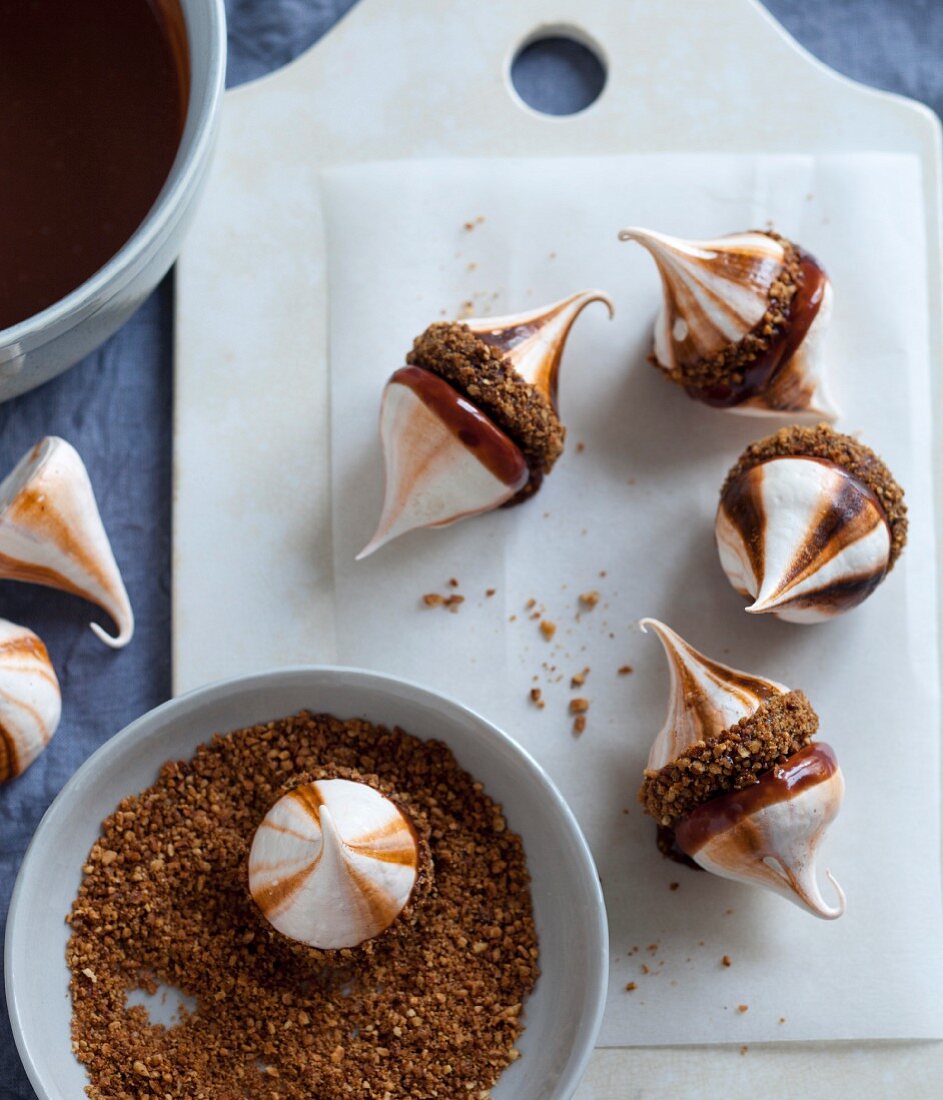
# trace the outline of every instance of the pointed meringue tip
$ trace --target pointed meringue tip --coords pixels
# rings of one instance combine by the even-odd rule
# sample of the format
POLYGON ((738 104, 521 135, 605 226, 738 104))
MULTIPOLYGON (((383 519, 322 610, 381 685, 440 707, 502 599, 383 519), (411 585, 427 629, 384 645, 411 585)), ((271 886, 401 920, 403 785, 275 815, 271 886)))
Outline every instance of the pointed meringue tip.
POLYGON ((755 598, 754 603, 748 606, 744 610, 749 614, 756 615, 774 612, 780 605, 783 602, 774 595, 763 597, 759 597, 755 598))
POLYGON ((615 315, 615 306, 611 297, 606 292, 596 289, 579 292, 570 299, 572 301, 579 301, 580 309, 594 302, 601 302, 607 307, 609 321, 613 319, 615 315))
POLYGON ((118 623, 120 632, 116 635, 111 635, 97 623, 92 622, 88 625, 97 638, 112 649, 122 649, 132 640, 134 632, 134 622, 131 618, 123 622, 118 623))
POLYGON ((650 628, 657 633, 664 624, 650 617, 646 617, 638 620, 638 625, 642 633, 648 633, 650 628))
POLYGON ((354 561, 361 561, 367 558, 396 537, 396 533, 387 532, 382 534, 382 528, 377 531, 366 545, 360 551, 355 557, 354 561))

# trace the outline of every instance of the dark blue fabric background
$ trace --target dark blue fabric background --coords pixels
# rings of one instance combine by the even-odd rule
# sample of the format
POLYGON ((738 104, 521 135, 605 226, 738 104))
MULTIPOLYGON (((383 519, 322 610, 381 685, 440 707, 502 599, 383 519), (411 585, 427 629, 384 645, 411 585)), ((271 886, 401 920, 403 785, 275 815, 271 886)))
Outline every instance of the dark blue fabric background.
MULTIPOLYGON (((91 609, 77 600, 30 586, 0 582, 0 616, 28 625, 47 642, 65 694, 62 724, 54 741, 24 777, 0 788, 0 913, 3 924, 16 871, 29 839, 44 810, 77 766, 99 745, 134 718, 167 698, 170 691, 170 590, 171 544, 172 276, 168 278, 128 324, 98 352, 52 384, 0 407, 0 477, 43 434, 60 434, 75 444, 87 463, 137 617, 137 635, 129 648, 114 654, 86 629, 91 609)), ((943 4, 932 0, 768 0, 772 11, 800 41, 827 63, 855 78, 921 99, 940 111, 943 106, 943 4)), ((276 69, 316 41, 352 6, 354 0, 226 0, 230 22, 228 84, 234 85, 276 69)), ((526 98, 558 113, 579 103, 591 76, 577 56, 564 52, 556 68, 540 56, 527 56, 516 74, 526 98)), ((0 1100, 31 1100, 33 1093, 20 1066, 4 1009, 0 1011, 0 1100)))

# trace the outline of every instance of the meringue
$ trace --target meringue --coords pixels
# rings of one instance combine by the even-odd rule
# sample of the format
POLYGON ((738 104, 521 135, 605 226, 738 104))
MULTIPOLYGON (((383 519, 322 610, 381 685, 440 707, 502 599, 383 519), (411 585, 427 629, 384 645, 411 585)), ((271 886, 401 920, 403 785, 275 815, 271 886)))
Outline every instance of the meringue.
POLYGON ((366 783, 338 778, 308 782, 289 791, 271 807, 255 834, 248 859, 249 892, 267 921, 280 933, 297 942, 322 950, 353 948, 383 933, 395 922, 410 901, 419 876, 420 844, 416 831, 404 812, 391 800, 366 783))
POLYGON ((61 695, 58 681, 44 644, 32 631, 5 620, 0 620, 0 784, 22 774, 46 747, 58 727, 61 714, 61 695))
POLYGON ((815 859, 824 831, 838 813, 845 786, 832 749, 812 740, 819 720, 804 694, 773 681, 747 674, 706 658, 661 622, 648 619, 641 624, 656 631, 668 658, 672 678, 667 719, 652 748, 639 796, 646 811, 659 824, 659 847, 664 853, 730 879, 767 887, 823 919, 834 919, 844 911, 844 895, 829 874, 839 898, 838 906, 827 906, 816 882, 815 859))
POLYGON ((688 241, 635 227, 620 232, 620 239, 636 241, 650 252, 662 278, 663 300, 654 333, 654 363, 692 396, 709 405, 748 415, 810 414, 831 419, 836 414, 825 392, 823 378, 823 339, 831 317, 833 294, 829 278, 813 256, 773 232, 751 231, 708 240, 688 241))
POLYGON ((735 590, 754 601, 745 609, 752 614, 770 613, 786 621, 801 623, 823 622, 858 605, 869 596, 889 572, 905 544, 907 524, 903 493, 879 458, 866 446, 823 425, 813 429, 786 429, 749 447, 725 480, 715 522, 715 534, 722 567, 735 590))
POLYGON ((612 313, 611 301, 599 291, 585 291, 537 309, 503 317, 434 324, 416 339, 405 368, 395 372, 384 388, 379 429, 387 479, 378 529, 357 557, 364 558, 395 537, 412 529, 447 526, 461 519, 522 501, 537 491, 545 474, 549 473, 563 449, 565 432, 557 411, 558 378, 565 342, 576 318, 590 302, 603 301, 612 313))
POLYGON ((76 450, 63 439, 48 436, 27 453, 0 485, 0 579, 26 581, 67 591, 98 605, 110 615, 118 627, 118 636, 110 636, 96 623, 89 624, 95 635, 112 648, 124 647, 133 637, 134 621, 129 599, 104 529, 87 470, 76 450))

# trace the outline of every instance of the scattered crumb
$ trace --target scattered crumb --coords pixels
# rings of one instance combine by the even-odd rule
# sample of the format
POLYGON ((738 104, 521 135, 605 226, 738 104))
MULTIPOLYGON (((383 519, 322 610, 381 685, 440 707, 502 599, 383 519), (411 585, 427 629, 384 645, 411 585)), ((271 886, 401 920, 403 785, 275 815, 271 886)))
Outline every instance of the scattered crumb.
POLYGON ((486 598, 492 598, 496 593, 496 588, 488 588, 485 592, 486 598))
POLYGON ((625 987, 626 991, 631 992, 637 990, 637 983, 633 981, 629 981, 625 987))
POLYGON ((585 450, 585 444, 582 442, 577 442, 575 449, 577 453, 583 453, 585 450))
POLYGON ((745 1004, 738 1004, 737 1008, 738 1013, 744 1014, 749 1011, 749 1006, 745 1004))
POLYGON ((739 1052, 741 1056, 746 1055, 749 1049, 747 1045, 742 1045, 739 1052))
POLYGON ((477 263, 473 262, 469 262, 467 265, 467 272, 474 272, 477 268, 477 263))
POLYGON ((729 967, 733 964, 730 956, 725 954, 722 958, 721 962, 724 967, 729 967))
POLYGON ((463 227, 466 232, 472 232, 478 225, 483 224, 485 220, 484 216, 480 215, 473 219, 464 223, 463 227))
POLYGON ((574 734, 579 735, 585 732, 587 721, 585 715, 580 714, 574 719, 573 728, 574 734))
POLYGON ((542 697, 542 691, 538 686, 530 689, 529 695, 531 700, 539 709, 543 709, 545 706, 545 702, 542 697))
POLYGON ((517 621, 517 615, 515 614, 511 614, 507 620, 511 623, 517 621))
POLYGON ((669 885, 669 891, 676 891, 679 889, 680 883, 678 882, 671 882, 669 885))
POLYGON ((465 602, 465 597, 455 594, 454 594, 447 597, 444 601, 445 606, 452 612, 456 612, 461 604, 465 602))
POLYGON ((590 672, 590 669, 587 665, 580 673, 575 674, 571 677, 570 686, 572 690, 583 685, 585 682, 590 672))
POLYGON ((647 964, 642 964, 640 969, 642 974, 648 975, 651 972, 647 964))
POLYGON ((657 943, 651 943, 647 945, 647 950, 652 953, 658 952, 657 951, 659 944, 657 943))
POLYGON ((428 593, 422 596, 422 600, 425 605, 429 607, 434 607, 442 605, 445 601, 444 597, 437 593, 428 593))
POLYGON ((785 1024, 786 1020, 786 1018, 784 1017, 780 1017, 778 1021, 779 1024, 781 1025, 785 1024))
POLYGON ((618 670, 618 676, 627 676, 632 674, 634 670, 632 666, 628 665, 622 665, 618 670))
POLYGON ((600 599, 599 591, 593 590, 580 594, 579 599, 580 604, 588 608, 592 608, 596 606, 600 599))
POLYGON ((449 579, 447 583, 449 587, 455 588, 459 587, 459 581, 454 577, 449 579))
POLYGON ((533 597, 527 600, 524 606, 526 610, 530 610, 535 607, 536 601, 533 597))
POLYGON ((549 641, 555 635, 557 628, 554 622, 547 620, 542 620, 540 623, 540 630, 544 637, 549 641))
POLYGON ((584 714, 589 710, 590 704, 589 700, 578 696, 577 698, 571 699, 569 705, 569 711, 573 714, 584 714))

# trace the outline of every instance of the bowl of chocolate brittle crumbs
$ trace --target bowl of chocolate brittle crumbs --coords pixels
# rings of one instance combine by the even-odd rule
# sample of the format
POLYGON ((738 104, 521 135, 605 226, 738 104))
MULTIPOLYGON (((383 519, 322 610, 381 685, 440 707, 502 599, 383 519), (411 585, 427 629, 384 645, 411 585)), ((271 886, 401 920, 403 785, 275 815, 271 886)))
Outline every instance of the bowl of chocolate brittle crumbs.
POLYGON ((18 879, 9 915, 5 955, 8 1010, 21 1057, 40 1100, 145 1097, 227 1100, 293 1098, 561 1100, 573 1094, 593 1047, 605 1001, 608 954, 606 915, 595 867, 579 826, 550 779, 512 739, 460 704, 417 686, 373 673, 333 668, 300 668, 262 674, 200 689, 153 710, 105 744, 66 785, 37 829, 18 879))

